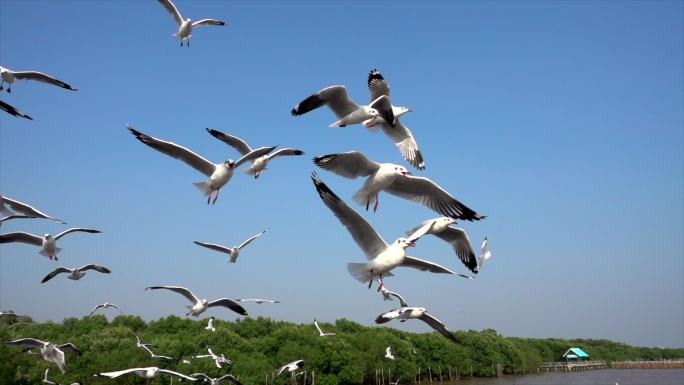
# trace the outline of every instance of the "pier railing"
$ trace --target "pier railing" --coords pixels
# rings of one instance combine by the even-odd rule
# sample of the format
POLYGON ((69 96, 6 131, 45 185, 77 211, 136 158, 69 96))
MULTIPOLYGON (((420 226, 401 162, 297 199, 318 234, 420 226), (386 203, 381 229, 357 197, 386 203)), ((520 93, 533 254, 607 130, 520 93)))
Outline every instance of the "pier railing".
POLYGON ((665 369, 684 368, 684 360, 680 359, 681 360, 670 360, 648 361, 617 361, 611 362, 611 368, 622 369, 665 369))

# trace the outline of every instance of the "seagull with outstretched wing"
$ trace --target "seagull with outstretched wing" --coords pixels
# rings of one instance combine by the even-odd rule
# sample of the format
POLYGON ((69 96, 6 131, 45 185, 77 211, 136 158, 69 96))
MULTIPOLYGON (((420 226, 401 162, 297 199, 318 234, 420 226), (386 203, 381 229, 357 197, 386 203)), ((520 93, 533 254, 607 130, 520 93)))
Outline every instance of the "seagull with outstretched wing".
POLYGON ((235 246, 232 248, 216 244, 196 241, 193 241, 195 244, 217 251, 225 253, 229 255, 229 262, 235 263, 240 253, 241 249, 246 246, 254 240, 265 233, 268 230, 264 230, 246 240, 239 245, 235 246))
POLYGON ((181 48, 183 45, 183 41, 186 41, 189 48, 189 40, 192 35, 192 32, 195 27, 202 26, 222 26, 226 25, 226 22, 218 19, 203 19, 193 22, 190 18, 184 19, 173 2, 170 0, 158 0, 159 2, 167 11, 171 15, 178 26, 178 31, 172 35, 175 36, 179 36, 181 48))
POLYGON ((237 313, 245 316, 248 315, 244 308, 231 299, 227 298, 221 298, 210 302, 206 299, 200 299, 188 289, 180 286, 154 286, 145 288, 145 290, 151 290, 164 289, 172 291, 182 295, 192 303, 192 306, 188 305, 188 312, 186 315, 198 316, 209 308, 219 306, 227 308, 237 313))
POLYGON ((34 71, 14 71, 4 67, 0 66, 0 90, 3 90, 4 83, 8 83, 7 93, 11 93, 11 85, 16 80, 34 80, 64 88, 68 90, 77 91, 77 89, 66 83, 42 72, 34 71))
POLYGON ((25 243, 40 246, 42 250, 38 253, 45 256, 52 260, 58 260, 57 253, 62 249, 56 246, 56 241, 68 234, 75 232, 97 233, 101 233, 101 231, 87 228, 71 228, 53 236, 47 233, 42 237, 24 232, 15 232, 0 234, 0 244, 16 242, 25 243))

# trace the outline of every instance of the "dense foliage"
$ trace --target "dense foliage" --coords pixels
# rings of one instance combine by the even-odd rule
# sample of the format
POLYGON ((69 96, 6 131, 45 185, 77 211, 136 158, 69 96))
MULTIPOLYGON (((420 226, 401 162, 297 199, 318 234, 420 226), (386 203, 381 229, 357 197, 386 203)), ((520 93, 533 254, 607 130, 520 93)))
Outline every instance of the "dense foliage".
MULTIPOLYGON (((392 381, 401 378, 403 383, 411 382, 420 369, 424 381, 430 370, 435 377, 439 369, 446 378, 448 368, 462 376, 493 376, 495 364, 501 364, 505 373, 518 373, 533 370, 542 362, 558 360, 569 347, 580 347, 597 360, 667 359, 684 357, 684 349, 643 348, 604 340, 580 340, 508 338, 500 336, 494 330, 454 332, 460 344, 455 344, 437 333, 416 334, 385 327, 367 327, 345 319, 339 320, 334 324, 320 324, 323 329, 338 334, 320 338, 313 324, 302 325, 262 318, 246 318, 231 322, 215 320, 216 333, 205 330, 206 320, 184 319, 172 316, 147 323, 137 316, 118 316, 110 322, 101 314, 89 318, 69 318, 60 323, 36 323, 27 318, 16 319, 4 317, 0 320, 0 340, 5 342, 20 338, 31 337, 56 343, 73 342, 83 351, 82 357, 67 352, 67 374, 61 374, 55 365, 44 362, 38 356, 22 353, 21 348, 0 344, 0 384, 38 384, 42 379, 45 368, 50 367, 50 376, 53 381, 65 384, 78 381, 84 384, 145 384, 145 380, 129 375, 114 380, 92 376, 96 373, 136 367, 157 366, 189 374, 201 371, 215 377, 230 372, 239 377, 244 384, 265 384, 277 367, 297 359, 304 359, 309 381, 313 370, 316 384, 323 385, 374 383, 376 370, 383 369, 386 376, 391 372, 392 381), (181 361, 206 352, 208 347, 234 361, 234 366, 226 365, 220 370, 211 359, 192 359, 189 365, 181 361), (158 345, 155 353, 176 357, 171 362, 152 359, 147 352, 136 349, 134 332, 144 341, 158 345), (397 360, 384 359, 385 349, 389 344, 397 360)), ((169 383, 169 378, 152 379, 153 384, 169 383)), ((277 384, 288 384, 288 378, 275 379, 277 384)))

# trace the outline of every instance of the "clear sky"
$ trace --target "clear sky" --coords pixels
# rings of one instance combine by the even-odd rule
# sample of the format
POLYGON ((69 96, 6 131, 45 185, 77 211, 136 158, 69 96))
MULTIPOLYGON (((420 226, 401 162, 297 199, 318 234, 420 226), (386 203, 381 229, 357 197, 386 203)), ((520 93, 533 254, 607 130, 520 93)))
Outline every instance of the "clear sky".
MULTIPOLYGON (((104 234, 73 234, 62 239, 58 264, 39 255, 37 247, 18 243, 0 247, 0 307, 47 321, 86 315, 96 304, 108 301, 148 320, 185 313, 185 299, 173 293, 143 291, 149 285, 183 285, 205 298, 264 297, 283 301, 277 305, 246 305, 251 315, 298 322, 346 318, 369 325, 378 314, 395 306, 348 275, 346 263, 366 261, 362 252, 317 195, 308 175, 315 169, 330 188, 361 212, 350 199, 363 182, 348 180, 316 168, 310 157, 358 149, 377 161, 405 164, 389 138, 361 127, 327 128, 337 118, 325 108, 294 118, 288 113, 297 102, 325 86, 344 83, 355 101, 367 103, 366 77, 370 69, 379 68, 391 85, 394 104, 413 108, 401 121, 412 129, 426 158, 427 170, 415 174, 430 177, 474 210, 489 215, 485 221, 463 224, 476 248, 487 235, 493 255, 475 281, 400 268, 385 283, 415 305, 424 306, 453 330, 493 328, 505 336, 604 338, 647 346, 684 346, 683 3, 679 1, 483 2, 232 2, 176 0, 185 17, 226 19, 229 26, 196 29, 189 48, 179 46, 174 22, 157 1, 4 1, 0 1, 0 65, 14 70, 42 70, 80 89, 76 93, 36 82, 16 81, 11 94, 3 92, 0 98, 32 115, 34 122, 0 113, 0 191, 78 226, 99 228, 104 234), (192 183, 205 177, 184 164, 141 144, 124 127, 125 122, 152 136, 183 144, 217 163, 238 154, 204 132, 207 126, 239 136, 254 146, 273 145, 303 149, 305 156, 276 159, 258 181, 239 171, 222 191, 215 206, 209 206, 192 183), (111 276, 92 272, 76 283, 62 276, 40 285, 43 276, 60 264, 71 267, 93 262, 112 268, 111 276), (235 265, 223 255, 194 245, 193 240, 233 245, 266 228, 270 231, 245 249, 235 265)), ((427 208, 393 196, 381 195, 379 211, 362 213, 389 243, 423 220, 439 216, 427 208)), ((465 271, 447 244, 434 237, 422 238, 411 254, 465 271)), ((67 227, 43 219, 6 222, 1 231, 58 232, 67 227)), ((431 330, 419 321, 389 326, 419 332, 431 330)), ((203 315, 235 320, 234 312, 214 308, 203 315)))

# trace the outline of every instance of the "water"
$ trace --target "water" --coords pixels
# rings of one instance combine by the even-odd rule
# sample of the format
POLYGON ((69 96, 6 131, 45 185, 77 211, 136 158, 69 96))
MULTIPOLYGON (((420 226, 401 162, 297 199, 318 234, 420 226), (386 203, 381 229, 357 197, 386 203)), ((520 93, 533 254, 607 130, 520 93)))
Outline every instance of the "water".
POLYGON ((462 385, 613 385, 617 384, 622 385, 684 385, 684 369, 604 369, 579 372, 552 372, 539 375, 515 376, 510 376, 494 379, 464 379, 457 384, 462 385))

